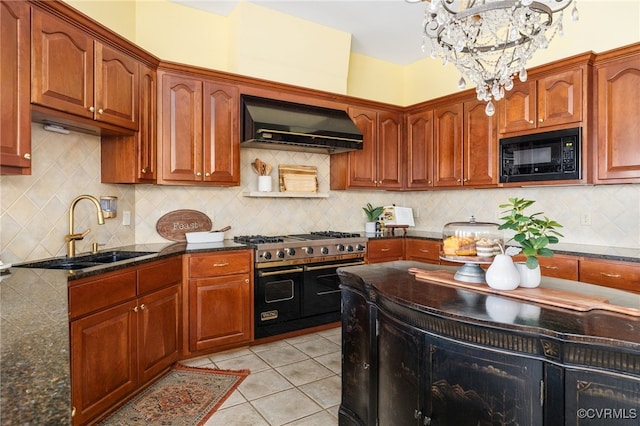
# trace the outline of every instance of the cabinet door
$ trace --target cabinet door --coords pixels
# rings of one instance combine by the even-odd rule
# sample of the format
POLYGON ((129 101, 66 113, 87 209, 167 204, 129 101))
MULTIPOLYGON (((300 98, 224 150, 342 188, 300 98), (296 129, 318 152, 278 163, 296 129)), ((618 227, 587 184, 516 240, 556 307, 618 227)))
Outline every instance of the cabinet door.
POLYGON ((213 82, 205 82, 204 89, 204 104, 203 165, 204 181, 221 185, 231 186, 240 184, 240 142, 238 133, 239 125, 239 92, 237 87, 213 82))
POLYGON ((378 425, 423 425, 422 388, 425 381, 421 376, 421 368, 423 357, 422 352, 424 345, 424 337, 407 326, 400 325, 382 312, 378 314, 378 360, 377 365, 378 385, 378 425))
POLYGON ((596 111, 595 115, 597 131, 597 180, 602 183, 627 182, 640 182, 640 149, 638 149, 638 136, 640 132, 640 101, 640 52, 635 55, 612 61, 597 68, 596 75, 597 92, 596 111))
POLYGON ((31 154, 30 82, 30 8, 27 3, 20 1, 1 1, 0 6, 0 38, 2 46, 0 53, 0 174, 31 174, 31 154))
MULTIPOLYGON (((545 276, 578 281, 578 269, 579 261, 578 257, 569 255, 555 254, 551 257, 540 257, 538 258, 542 276, 545 276)), ((520 254, 513 257, 514 262, 525 262, 526 258, 524 255, 520 254)))
POLYGON ((580 281, 623 290, 636 292, 640 292, 640 267, 637 263, 629 262, 582 258, 579 262, 579 277, 580 281))
POLYGON ((407 189, 424 189, 433 187, 433 170, 434 166, 433 147, 433 110, 409 114, 406 119, 407 139, 407 189))
POLYGON ((582 121, 582 103, 583 73, 582 69, 577 69, 556 73, 550 76, 539 79, 537 83, 538 97, 537 125, 540 128, 582 121))
POLYGON ((350 108, 349 111, 350 116, 363 135, 363 150, 353 151, 348 153, 347 180, 347 188, 375 188, 377 184, 377 111, 350 108))
POLYGON ((166 74, 162 76, 162 93, 160 101, 161 133, 160 137, 158 159, 161 175, 158 180, 171 183, 178 181, 189 182, 202 181, 202 82, 196 79, 166 74))
POLYGON ((400 189, 403 185, 403 172, 404 166, 403 162, 404 158, 403 151, 404 147, 402 135, 402 118, 401 114, 389 112, 380 112, 378 115, 378 140, 376 168, 377 172, 377 186, 381 189, 400 189))
POLYGON ((499 129, 500 133, 505 133, 530 130, 536 129, 537 125, 537 105, 536 80, 530 80, 523 83, 518 81, 511 90, 505 92, 505 96, 499 107, 499 129))
POLYGON ((564 426, 595 425, 637 425, 640 417, 640 382, 637 378, 623 377, 619 375, 580 370, 569 369, 565 371, 565 410, 564 426))
POLYGON ((342 290, 342 346, 343 350, 342 363, 342 397, 339 415, 341 425, 375 425, 377 393, 373 377, 374 356, 372 338, 375 334, 375 311, 360 294, 346 290, 342 290))
POLYGON ((72 322, 70 327, 71 351, 72 403, 76 411, 73 420, 74 424, 85 424, 89 420, 110 408, 135 389, 137 385, 136 354, 136 301, 130 301, 72 322))
POLYGON ((156 113, 157 79, 155 70, 143 64, 139 64, 140 83, 139 86, 139 130, 136 136, 136 158, 138 163, 136 167, 137 180, 147 182, 154 182, 156 179, 156 169, 157 155, 156 146, 157 142, 156 113))
POLYGON ((90 109, 94 107, 93 103, 94 95, 94 48, 93 39, 82 31, 59 19, 34 8, 32 24, 32 63, 31 102, 93 120, 93 113, 90 109))
POLYGON ((95 94, 94 107, 96 120, 105 122, 134 130, 138 130, 139 77, 138 62, 129 56, 108 46, 96 41, 95 46, 95 94))
POLYGON ((428 415, 431 419, 431 425, 471 425, 484 424, 527 425, 534 426, 543 424, 543 409, 541 401, 541 392, 543 377, 543 361, 529 359, 514 355, 477 349, 458 344, 434 340, 430 344, 429 352, 431 369, 430 404, 428 415))
POLYGON ((189 344, 190 350, 195 351, 214 348, 225 345, 251 341, 251 304, 250 277, 246 274, 234 275, 193 280, 189 281, 189 344))
POLYGON ((490 117, 485 114, 486 103, 474 100, 463 103, 464 123, 463 142, 464 148, 464 162, 463 185, 468 186, 485 186, 498 185, 498 151, 497 120, 495 115, 490 117))
POLYGON ((181 316, 180 285, 177 285, 155 292, 143 297, 138 300, 138 367, 140 384, 145 383, 169 367, 178 360, 180 350, 181 334, 180 320, 181 316))
POLYGON ((434 186, 438 187, 453 186, 462 186, 463 141, 462 128, 463 111, 461 102, 455 104, 436 108, 434 112, 434 151, 435 165, 434 186))

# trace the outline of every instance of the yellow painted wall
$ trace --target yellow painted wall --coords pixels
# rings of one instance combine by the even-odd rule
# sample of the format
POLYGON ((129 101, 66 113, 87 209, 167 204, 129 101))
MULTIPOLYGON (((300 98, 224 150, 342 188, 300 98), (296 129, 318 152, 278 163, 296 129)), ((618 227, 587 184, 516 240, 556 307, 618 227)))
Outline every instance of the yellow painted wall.
POLYGON ((379 101, 396 105, 402 105, 404 102, 404 67, 399 65, 358 54, 352 52, 349 65, 348 88, 348 94, 351 96, 379 101))
POLYGON ((241 2, 230 15, 233 47, 230 51, 230 71, 238 74, 250 76, 338 93, 346 94, 350 52, 351 34, 296 18, 247 2, 241 2))
POLYGON ((135 42, 136 34, 136 3, 132 1, 87 0, 66 0, 67 3, 81 12, 94 19, 98 20, 101 24, 130 41, 135 42))

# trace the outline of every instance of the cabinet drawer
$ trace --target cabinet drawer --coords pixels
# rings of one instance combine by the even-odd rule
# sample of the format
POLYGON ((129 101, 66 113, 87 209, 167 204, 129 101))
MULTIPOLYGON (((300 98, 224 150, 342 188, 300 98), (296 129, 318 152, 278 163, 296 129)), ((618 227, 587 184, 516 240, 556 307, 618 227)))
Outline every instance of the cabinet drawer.
MULTIPOLYGON (((571 280, 578 281, 578 268, 579 258, 572 256, 556 254, 550 258, 546 257, 538 257, 542 276, 545 276, 571 280)), ((512 259, 516 262, 522 262, 526 261, 526 257, 520 253, 512 259)))
POLYGON ((396 260, 400 260, 404 258, 404 253, 403 246, 404 240, 400 238, 390 238, 392 239, 370 240, 367 249, 367 256, 369 261, 378 261, 382 260, 387 261, 396 260))
POLYGON ((213 254, 197 255, 191 255, 189 259, 189 275, 191 278, 206 277, 231 274, 246 273, 250 271, 251 267, 251 251, 230 251, 213 254))
POLYGON ((138 295, 141 295, 182 281, 182 261, 179 255, 167 260, 155 262, 143 268, 138 271, 138 295))
POLYGON ((431 263, 439 263, 439 258, 440 242, 438 241, 427 240, 407 239, 406 242, 406 260, 412 260, 423 261, 431 263))
POLYGON ((118 274, 74 285, 69 288, 69 310, 71 319, 117 304, 136 297, 136 271, 131 271, 124 273, 118 274))
POLYGON ((629 291, 640 292, 640 265, 629 262, 589 259, 581 258, 579 265, 579 280, 583 282, 596 284, 629 291))

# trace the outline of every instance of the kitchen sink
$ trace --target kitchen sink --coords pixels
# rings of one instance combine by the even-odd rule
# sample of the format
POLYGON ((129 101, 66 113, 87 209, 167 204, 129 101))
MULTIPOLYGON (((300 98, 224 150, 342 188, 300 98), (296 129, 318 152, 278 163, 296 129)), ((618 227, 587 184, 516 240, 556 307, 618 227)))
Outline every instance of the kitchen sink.
POLYGON ((83 269, 135 258, 152 254, 155 252, 127 251, 114 250, 112 251, 87 255, 72 258, 66 257, 62 257, 22 264, 13 266, 17 267, 32 268, 51 269, 76 270, 83 269))

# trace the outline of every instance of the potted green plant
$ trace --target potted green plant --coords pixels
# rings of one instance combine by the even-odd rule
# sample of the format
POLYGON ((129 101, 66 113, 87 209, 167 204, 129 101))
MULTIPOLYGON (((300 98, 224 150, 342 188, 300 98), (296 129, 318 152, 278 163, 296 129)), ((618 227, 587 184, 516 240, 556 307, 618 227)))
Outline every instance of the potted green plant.
POLYGON ((365 233, 375 233, 376 229, 375 228, 375 223, 383 212, 384 208, 383 206, 374 207, 368 202, 363 209, 366 214, 368 220, 365 225, 365 233))
POLYGON ((543 216, 543 212, 538 212, 527 215, 524 211, 536 201, 522 198, 509 198, 509 203, 499 205, 499 207, 506 210, 502 212, 505 216, 499 219, 504 222, 497 228, 503 230, 507 229, 515 231, 515 235, 511 238, 522 246, 522 252, 526 257, 526 265, 528 269, 535 269, 539 270, 539 265, 538 256, 549 257, 553 256, 553 251, 546 246, 557 243, 563 235, 555 229, 562 228, 562 225, 555 221, 543 216))

